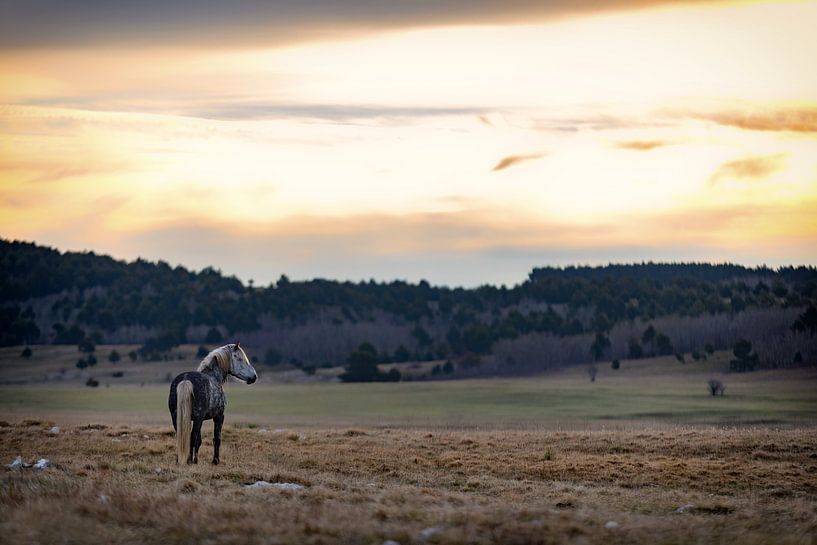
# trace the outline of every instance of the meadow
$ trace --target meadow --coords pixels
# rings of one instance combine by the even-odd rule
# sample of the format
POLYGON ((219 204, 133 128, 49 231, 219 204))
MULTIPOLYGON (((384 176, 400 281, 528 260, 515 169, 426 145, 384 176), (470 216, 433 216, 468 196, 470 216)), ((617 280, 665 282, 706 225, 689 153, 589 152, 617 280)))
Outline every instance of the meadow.
POLYGON ((817 371, 810 369, 724 374, 728 353, 717 353, 704 362, 681 363, 671 357, 623 362, 617 371, 602 363, 593 383, 585 365, 539 376, 502 379, 356 384, 336 384, 325 376, 309 377, 262 368, 258 385, 228 384, 228 406, 220 466, 211 466, 212 427, 206 422, 200 465, 177 467, 166 405, 166 373, 192 367, 191 359, 149 363, 100 362, 91 372, 102 382, 98 388, 84 387, 85 373, 59 370, 76 358, 76 348, 36 347, 28 368, 18 357, 20 349, 0 350, 0 461, 50 459, 49 469, 5 471, 0 486, 0 541, 11 543, 381 543, 640 543, 817 543, 817 371), (725 396, 708 396, 705 380, 715 376, 726 384, 725 396), (302 485, 300 490, 246 487, 259 480, 302 485))

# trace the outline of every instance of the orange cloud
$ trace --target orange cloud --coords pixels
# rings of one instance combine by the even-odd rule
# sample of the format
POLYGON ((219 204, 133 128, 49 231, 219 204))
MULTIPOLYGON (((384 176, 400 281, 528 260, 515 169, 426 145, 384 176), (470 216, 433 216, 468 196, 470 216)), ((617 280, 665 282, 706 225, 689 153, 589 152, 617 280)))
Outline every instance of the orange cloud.
POLYGON ((729 178, 763 178, 778 170, 783 166, 785 158, 785 154, 778 154, 778 155, 759 157, 751 157, 728 162, 720 166, 710 179, 710 184, 714 184, 722 179, 729 178))
POLYGON ((765 131, 788 131, 806 133, 817 132, 817 109, 811 108, 804 108, 800 109, 779 109, 769 112, 724 112, 701 116, 722 125, 732 126, 748 130, 765 131))
POLYGON ((537 159, 544 157, 548 153, 540 153, 536 154, 514 155, 505 157, 498 162, 492 171, 499 171, 522 162, 537 159))
POLYGON ((626 141, 618 142, 614 145, 618 148, 639 151, 648 151, 660 147, 670 145, 670 143, 668 142, 656 140, 639 140, 635 141, 626 141))

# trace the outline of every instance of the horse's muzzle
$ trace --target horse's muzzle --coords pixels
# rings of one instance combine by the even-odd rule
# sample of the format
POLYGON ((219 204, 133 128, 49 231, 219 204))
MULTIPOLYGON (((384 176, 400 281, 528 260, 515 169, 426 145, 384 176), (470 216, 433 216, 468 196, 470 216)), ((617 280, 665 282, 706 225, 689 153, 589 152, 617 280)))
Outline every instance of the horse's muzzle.
POLYGON ((257 376, 252 376, 251 378, 247 379, 246 384, 251 385, 249 384, 253 384, 257 380, 257 376))

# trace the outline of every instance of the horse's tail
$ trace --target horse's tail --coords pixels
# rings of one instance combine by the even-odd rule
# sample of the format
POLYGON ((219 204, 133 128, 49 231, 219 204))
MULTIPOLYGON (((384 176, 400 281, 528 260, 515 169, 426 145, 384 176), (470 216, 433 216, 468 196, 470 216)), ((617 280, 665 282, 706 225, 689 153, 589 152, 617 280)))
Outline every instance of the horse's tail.
POLYGON ((191 439, 192 431, 192 417, 193 387, 192 382, 187 379, 178 383, 176 387, 177 401, 177 429, 176 433, 177 443, 177 464, 189 462, 190 458, 191 439))

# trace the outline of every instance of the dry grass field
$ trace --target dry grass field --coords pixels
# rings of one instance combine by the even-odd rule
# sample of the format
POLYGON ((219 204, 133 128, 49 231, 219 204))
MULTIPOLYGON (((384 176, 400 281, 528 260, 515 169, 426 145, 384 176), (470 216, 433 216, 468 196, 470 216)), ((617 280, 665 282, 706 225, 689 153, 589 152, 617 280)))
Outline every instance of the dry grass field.
MULTIPOLYGON (((221 466, 175 467, 172 438, 166 428, 92 425, 73 426, 51 435, 50 422, 26 421, 0 427, 0 457, 34 459, 50 453, 52 468, 5 471, 0 486, 0 540, 6 543, 345 543, 380 544, 390 539, 402 543, 650 543, 777 543, 808 544, 817 542, 817 435, 811 430, 673 428, 669 430, 587 431, 416 430, 371 428, 284 430, 226 427, 221 466), (244 485, 260 480, 301 484, 303 490, 251 489, 244 485)), ((202 448, 205 460, 212 452, 209 436, 202 448)))
POLYGON ((0 351, 0 461, 50 459, 50 468, 0 470, 0 543, 179 543, 382 544, 390 540, 405 545, 479 543, 794 544, 817 544, 817 371, 812 369, 734 374, 722 373, 728 354, 717 354, 706 362, 681 364, 671 358, 624 362, 618 372, 602 365, 593 384, 583 367, 527 378, 381 384, 336 384, 318 378, 302 383, 262 368, 259 385, 227 384, 229 399, 220 466, 211 466, 212 424, 205 423, 200 465, 177 467, 166 407, 166 373, 192 367, 191 359, 143 364, 100 362, 92 372, 103 381, 99 388, 84 387, 85 375, 58 371, 77 355, 68 347, 41 347, 29 363, 21 362, 18 349, 0 351), (714 375, 728 384, 725 397, 707 396, 705 380, 714 375), (258 480, 303 485, 300 490, 246 488, 258 480), (124 369, 124 378, 105 380, 105 374, 124 369))

